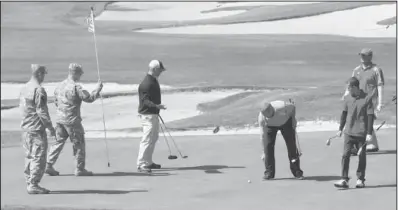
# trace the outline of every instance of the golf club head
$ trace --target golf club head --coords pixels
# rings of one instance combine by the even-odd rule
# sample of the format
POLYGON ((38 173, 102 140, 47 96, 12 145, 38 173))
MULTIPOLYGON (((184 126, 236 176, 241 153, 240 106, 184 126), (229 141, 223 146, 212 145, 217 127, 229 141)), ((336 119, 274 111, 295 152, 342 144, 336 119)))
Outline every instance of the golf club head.
POLYGON ((188 156, 184 155, 186 156, 181 157, 184 159, 188 158, 188 156))
POLYGON ((170 160, 178 159, 177 158, 177 156, 173 155, 169 155, 168 158, 170 160))

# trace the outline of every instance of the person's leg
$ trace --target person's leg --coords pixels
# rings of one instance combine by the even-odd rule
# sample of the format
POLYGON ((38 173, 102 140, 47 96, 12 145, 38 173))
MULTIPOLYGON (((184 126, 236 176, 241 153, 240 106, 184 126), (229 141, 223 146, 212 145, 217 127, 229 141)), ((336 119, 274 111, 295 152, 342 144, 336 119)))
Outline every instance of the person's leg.
POLYGON ((355 141, 352 136, 344 134, 344 142, 343 144, 344 146, 341 164, 341 177, 342 179, 334 184, 335 187, 342 188, 348 188, 348 184, 349 178, 348 173, 349 175, 349 167, 351 152, 353 146, 353 142, 355 141))
POLYGON ((75 123, 77 124, 69 125, 65 126, 65 128, 68 133, 70 137, 70 139, 73 145, 73 155, 75 159, 75 167, 76 165, 75 174, 77 176, 90 176, 94 174, 90 171, 88 171, 87 172, 85 163, 86 159, 86 151, 85 138, 85 134, 84 129, 81 123, 75 123))
POLYGON ((152 131, 150 136, 150 140, 148 150, 148 164, 151 165, 153 164, 153 155, 155 148, 155 146, 158 140, 159 136, 159 128, 160 124, 159 123, 159 119, 158 115, 153 115, 151 116, 152 126, 152 131))
POLYGON ((49 193, 49 190, 40 187, 39 184, 44 174, 46 164, 48 143, 47 140, 47 135, 45 131, 38 131, 36 132, 30 132, 29 137, 32 144, 31 147, 31 156, 32 158, 30 164, 30 181, 29 179, 30 184, 28 188, 28 193, 33 194, 44 194, 49 193))
MULTIPOLYGON (((364 187, 365 176, 366 166, 366 151, 364 148, 361 153, 358 158, 359 158, 358 166, 357 171, 357 176, 358 180, 357 183, 357 187, 364 187)), ((357 138, 358 145, 358 149, 366 143, 365 138, 357 138)))
POLYGON ((264 164, 265 166, 264 179, 270 179, 274 178, 275 174, 275 155, 274 155, 276 136, 279 129, 276 127, 268 127, 264 128, 260 126, 264 133, 262 139, 263 148, 264 156, 264 164))
POLYGON ((281 132, 284 138, 287 147, 288 155, 289 162, 291 171, 294 177, 301 177, 303 176, 303 172, 300 168, 300 160, 298 154, 296 142, 296 132, 293 126, 292 122, 292 118, 290 118, 282 127, 281 132), (292 162, 293 159, 295 159, 295 162, 292 162))
POLYGON ((56 137, 55 141, 50 147, 47 160, 47 164, 45 173, 52 176, 56 176, 60 173, 53 168, 53 167, 62 151, 66 141, 69 137, 69 135, 67 131, 63 125, 61 124, 57 124, 56 129, 56 137))
POLYGON ((150 163, 149 164, 148 156, 150 149, 149 150, 153 129, 152 123, 150 115, 140 115, 142 127, 143 127, 143 135, 140 143, 137 161, 137 167, 138 169, 148 167, 150 163))
MULTIPOLYGON (((367 142, 366 150, 369 152, 375 152, 379 150, 378 140, 376 135, 376 131, 374 131, 372 135, 372 137, 371 141, 367 142)), ((376 108, 378 104, 377 97, 375 97, 374 99, 373 97, 372 104, 373 102, 373 106, 376 110, 376 108)))
POLYGON ((30 164, 33 158, 32 158, 31 154, 32 144, 31 139, 28 132, 22 132, 22 144, 25 151, 25 169, 24 171, 25 179, 28 187, 30 184, 30 164))

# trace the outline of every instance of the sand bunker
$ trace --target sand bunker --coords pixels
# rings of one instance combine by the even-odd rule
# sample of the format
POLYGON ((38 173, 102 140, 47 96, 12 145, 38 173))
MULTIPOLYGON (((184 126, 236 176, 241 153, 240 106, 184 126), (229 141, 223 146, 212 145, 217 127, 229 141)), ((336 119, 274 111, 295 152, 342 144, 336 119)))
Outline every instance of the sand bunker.
POLYGON ((390 5, 368 6, 350 10, 335 12, 317 16, 277 21, 265 22, 249 23, 222 25, 209 25, 168 28, 143 30, 139 32, 178 34, 320 34, 339 35, 357 37, 396 37, 396 24, 387 28, 384 26, 377 25, 377 22, 389 18, 396 16, 396 4, 388 4, 390 5))
POLYGON ((240 6, 250 6, 273 5, 302 4, 315 3, 313 2, 240 2, 228 3, 206 2, 118 2, 112 4, 110 10, 104 11, 101 15, 96 18, 96 20, 115 21, 176 21, 197 20, 223 17, 233 15, 245 12, 246 10, 221 11, 206 13, 203 12, 219 8, 224 8, 240 6))
MULTIPOLYGON (((162 95, 162 102, 167 106, 167 110, 162 111, 162 116, 166 122, 192 117, 200 114, 196 108, 197 104, 216 100, 241 92, 238 90, 230 90, 226 91, 212 91, 207 93, 201 92, 196 92, 165 94, 162 95), (182 99, 184 103, 180 103, 182 99)), ((119 97, 103 99, 104 110, 107 130, 133 128, 141 127, 140 120, 137 115, 138 105, 138 96, 121 96, 119 97)), ((101 103, 99 100, 90 104, 86 102, 82 107, 82 113, 85 129, 88 131, 93 130, 97 130, 101 131, 103 129, 102 118, 102 112, 101 103)), ((5 125, 1 129, 8 130, 19 130, 20 116, 19 108, 14 108, 1 111, 1 118, 5 125)), ((53 119, 55 119, 55 108, 54 104, 49 104, 49 112, 53 119)))
MULTIPOLYGON (((19 95, 19 93, 24 84, 5 83, 1 83, 1 98, 2 100, 7 99, 18 99, 19 95)), ((134 91, 138 90, 138 84, 134 84, 130 85, 113 83, 104 83, 103 93, 113 93, 130 91, 134 91)), ((54 91, 58 83, 44 83, 43 86, 46 90, 48 96, 51 97, 54 95, 54 91)), ((86 84, 82 84, 83 87, 90 92, 91 91, 95 89, 96 84, 94 83, 90 83, 86 84)), ((173 87, 165 85, 161 85, 161 88, 165 90, 168 89, 173 89, 173 87)))

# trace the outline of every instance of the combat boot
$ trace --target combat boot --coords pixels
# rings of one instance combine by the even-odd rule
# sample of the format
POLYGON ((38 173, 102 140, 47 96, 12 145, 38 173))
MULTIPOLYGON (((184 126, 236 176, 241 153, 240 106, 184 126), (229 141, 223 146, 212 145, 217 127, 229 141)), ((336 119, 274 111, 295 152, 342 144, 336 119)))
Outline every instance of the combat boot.
POLYGON ((40 187, 38 184, 30 184, 27 186, 27 190, 28 194, 46 194, 50 193, 50 190, 40 187))
POLYGON ((75 174, 75 176, 93 176, 93 172, 89 171, 85 169, 76 169, 75 174))
POLYGON ((45 172, 47 174, 50 176, 58 176, 60 173, 54 169, 52 165, 48 163, 47 164, 45 172))

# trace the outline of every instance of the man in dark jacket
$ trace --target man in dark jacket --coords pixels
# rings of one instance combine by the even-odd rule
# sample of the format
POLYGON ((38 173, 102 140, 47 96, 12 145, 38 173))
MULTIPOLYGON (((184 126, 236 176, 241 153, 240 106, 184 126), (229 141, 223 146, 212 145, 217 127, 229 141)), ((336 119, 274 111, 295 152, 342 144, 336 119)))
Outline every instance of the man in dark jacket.
POLYGON ((342 159, 342 179, 334 184, 337 188, 348 188, 348 183, 349 179, 348 175, 349 171, 349 165, 352 147, 355 145, 358 148, 364 148, 359 155, 359 161, 357 171, 357 179, 356 187, 361 188, 365 187, 364 180, 365 182, 366 156, 366 143, 372 140, 374 113, 374 109, 372 101, 372 98, 375 93, 369 95, 359 88, 360 82, 356 77, 351 77, 348 83, 348 90, 350 94, 345 100, 341 117, 340 126, 337 135, 341 136, 344 128, 344 149, 342 159))
POLYGON ((138 90, 139 98, 139 105, 138 112, 141 119, 141 123, 143 128, 143 136, 140 145, 139 152, 137 160, 137 165, 138 171, 149 173, 151 172, 151 169, 160 169, 161 165, 157 164, 152 161, 152 156, 154 151, 155 145, 158 139, 159 135, 159 113, 161 109, 166 109, 166 107, 161 104, 161 92, 159 83, 158 78, 162 72, 166 70, 163 65, 161 61, 157 60, 152 60, 149 64, 149 70, 146 76, 143 80, 139 86, 138 90))

